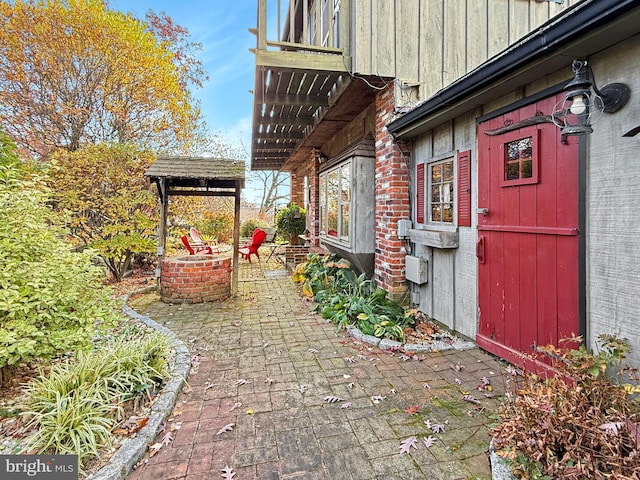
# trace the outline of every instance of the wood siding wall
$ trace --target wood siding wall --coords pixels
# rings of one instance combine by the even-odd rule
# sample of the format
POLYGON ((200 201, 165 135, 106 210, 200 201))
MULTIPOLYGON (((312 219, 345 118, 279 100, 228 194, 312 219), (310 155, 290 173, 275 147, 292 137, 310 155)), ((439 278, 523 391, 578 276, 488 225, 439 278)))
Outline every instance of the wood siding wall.
POLYGON ((352 46, 353 72, 364 75, 376 75, 395 78, 410 85, 419 85, 416 100, 423 100, 460 77, 580 0, 565 0, 560 4, 554 2, 529 0, 355 0, 353 4, 352 27, 353 41, 352 46))

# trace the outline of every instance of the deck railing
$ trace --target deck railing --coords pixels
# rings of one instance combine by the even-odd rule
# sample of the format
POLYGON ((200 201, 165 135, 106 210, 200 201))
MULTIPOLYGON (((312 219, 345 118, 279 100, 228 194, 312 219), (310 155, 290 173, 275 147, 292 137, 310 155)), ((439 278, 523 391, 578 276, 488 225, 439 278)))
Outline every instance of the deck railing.
POLYGON ((270 47, 282 50, 301 51, 348 55, 349 31, 349 0, 258 0, 257 30, 253 31, 257 36, 257 48, 264 51, 270 47))

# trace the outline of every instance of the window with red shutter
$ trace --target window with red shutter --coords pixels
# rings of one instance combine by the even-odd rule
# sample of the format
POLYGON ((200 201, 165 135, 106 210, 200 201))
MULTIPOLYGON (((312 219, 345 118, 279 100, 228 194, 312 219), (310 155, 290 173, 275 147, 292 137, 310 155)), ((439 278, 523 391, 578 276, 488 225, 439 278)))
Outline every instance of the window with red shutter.
POLYGON ((457 160, 458 164, 458 206, 458 226, 471 226, 471 166, 470 157, 471 153, 469 149, 468 151, 459 152, 457 160))
POLYGON ((416 171, 416 222, 422 224, 424 223, 425 209, 425 163, 417 164, 416 171))

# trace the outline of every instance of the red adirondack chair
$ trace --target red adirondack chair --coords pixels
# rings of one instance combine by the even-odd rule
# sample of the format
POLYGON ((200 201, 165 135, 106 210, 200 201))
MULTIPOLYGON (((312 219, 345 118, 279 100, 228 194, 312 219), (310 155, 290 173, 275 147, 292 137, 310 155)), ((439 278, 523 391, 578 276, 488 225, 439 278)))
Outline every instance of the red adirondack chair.
POLYGON ((210 247, 213 252, 220 254, 220 249, 215 241, 204 241, 200 236, 199 231, 194 227, 190 227, 190 234, 192 242, 192 247, 201 248, 205 248, 206 246, 210 247))
POLYGON ((213 251, 211 247, 207 245, 200 247, 195 248, 190 244, 187 235, 181 237, 182 242, 187 250, 188 250, 190 255, 203 254, 207 254, 212 255, 213 251))
POLYGON ((239 249, 239 252, 242 256, 242 258, 248 260, 251 264, 251 255, 254 254, 260 262, 260 258, 258 250, 259 248, 265 240, 267 235, 265 231, 259 228, 257 228, 253 231, 251 239, 251 243, 244 246, 239 249))

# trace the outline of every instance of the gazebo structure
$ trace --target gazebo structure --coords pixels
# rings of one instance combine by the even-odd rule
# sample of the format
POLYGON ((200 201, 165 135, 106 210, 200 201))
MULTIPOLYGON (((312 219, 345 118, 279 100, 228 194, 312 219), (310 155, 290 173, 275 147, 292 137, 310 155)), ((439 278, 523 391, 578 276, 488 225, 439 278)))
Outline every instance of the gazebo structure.
POLYGON ((168 206, 170 196, 231 196, 235 197, 233 240, 232 294, 237 293, 240 220, 240 196, 245 184, 245 162, 227 159, 199 157, 160 157, 148 169, 144 175, 157 185, 161 206, 159 237, 159 243, 157 251, 158 259, 158 266, 156 273, 160 285, 161 269, 161 264, 165 254, 168 206))

